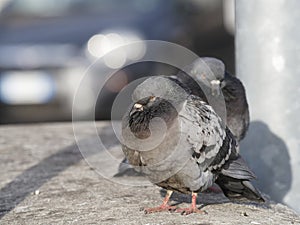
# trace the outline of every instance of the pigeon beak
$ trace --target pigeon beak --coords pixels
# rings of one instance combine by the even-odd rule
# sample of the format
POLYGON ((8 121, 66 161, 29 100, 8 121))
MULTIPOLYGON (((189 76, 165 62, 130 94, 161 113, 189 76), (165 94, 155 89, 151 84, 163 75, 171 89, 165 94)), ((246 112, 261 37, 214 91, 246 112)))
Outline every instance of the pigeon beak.
POLYGON ((142 111, 143 111, 143 105, 138 103, 135 103, 131 111, 130 112, 130 116, 132 116, 135 112, 142 111))
POLYGON ((220 85, 222 83, 218 80, 213 80, 209 83, 211 83, 211 94, 214 96, 219 96, 220 94, 220 90, 221 92, 220 87, 221 89, 220 85))

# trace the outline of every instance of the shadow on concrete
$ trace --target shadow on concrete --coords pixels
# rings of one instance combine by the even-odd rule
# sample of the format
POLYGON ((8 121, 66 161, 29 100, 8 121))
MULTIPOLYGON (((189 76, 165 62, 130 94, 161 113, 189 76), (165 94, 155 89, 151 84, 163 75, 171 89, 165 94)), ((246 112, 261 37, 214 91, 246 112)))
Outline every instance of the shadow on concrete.
POLYGON ((283 140, 272 132, 266 124, 260 121, 254 121, 250 123, 249 129, 244 140, 240 144, 241 154, 249 164, 250 168, 254 171, 258 178, 259 179, 253 182, 262 192, 270 196, 272 200, 282 203, 285 196, 291 188, 292 180, 292 173, 288 148, 283 140))
MULTIPOLYGON (((37 164, 31 167, 26 170, 12 181, 3 187, 0 191, 0 219, 12 210, 28 196, 38 189, 43 185, 49 180, 65 170, 81 161, 83 157, 76 144, 74 144, 65 148, 50 156, 44 159, 37 164)), ((116 142, 115 138, 112 138, 111 132, 113 132, 112 128, 109 126, 101 128, 99 134, 102 133, 102 140, 108 140, 104 144, 107 146, 111 146, 117 143, 116 142)), ((87 156, 89 156, 98 153, 94 151, 90 151, 87 156)), ((83 143, 87 140, 82 140, 83 143)))
POLYGON ((26 170, 12 181, 5 186, 0 190, 1 205, 0 206, 0 219, 6 214, 12 210, 20 203, 29 195, 39 188, 49 180, 68 168, 69 167, 77 163, 83 159, 81 154, 76 145, 72 145, 46 158, 40 162, 36 165, 26 170))

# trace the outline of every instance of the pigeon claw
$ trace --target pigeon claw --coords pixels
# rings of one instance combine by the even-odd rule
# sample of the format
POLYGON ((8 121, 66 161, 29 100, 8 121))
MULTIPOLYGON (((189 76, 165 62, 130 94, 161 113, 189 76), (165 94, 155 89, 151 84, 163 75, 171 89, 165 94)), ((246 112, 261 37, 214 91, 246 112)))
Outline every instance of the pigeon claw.
POLYGON ((144 209, 145 214, 148 214, 156 212, 171 211, 171 212, 175 211, 177 207, 176 206, 172 206, 168 205, 168 202, 173 192, 174 191, 168 190, 167 191, 167 192, 163 202, 160 206, 152 208, 148 208, 144 209))
POLYGON ((203 210, 197 209, 199 208, 193 207, 192 206, 188 208, 180 208, 176 209, 176 212, 181 213, 181 215, 188 215, 194 213, 203 214, 207 214, 207 212, 203 210))
POLYGON ((173 212, 178 208, 175 206, 166 205, 162 205, 157 207, 152 208, 148 208, 144 209, 145 214, 156 213, 154 212, 159 212, 168 211, 173 212))
POLYGON ((198 209, 196 206, 197 193, 193 192, 192 193, 192 203, 190 207, 188 208, 179 208, 175 211, 182 214, 180 215, 188 215, 193 213, 206 214, 207 214, 207 212, 203 210, 198 209))

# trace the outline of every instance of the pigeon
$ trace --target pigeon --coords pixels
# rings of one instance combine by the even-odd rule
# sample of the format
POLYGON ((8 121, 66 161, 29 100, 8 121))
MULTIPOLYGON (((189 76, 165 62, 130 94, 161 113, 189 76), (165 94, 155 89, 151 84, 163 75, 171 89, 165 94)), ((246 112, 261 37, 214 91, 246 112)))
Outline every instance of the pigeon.
MULTIPOLYGON (((213 106, 218 113, 218 108, 221 108, 220 112, 224 107, 226 111, 226 123, 229 128, 237 140, 239 141, 244 138, 249 126, 249 112, 247 99, 245 89, 241 81, 236 77, 226 71, 224 63, 218 59, 210 57, 203 57, 198 59, 197 59, 191 64, 185 67, 185 68, 175 75, 165 76, 164 77, 173 81, 188 93, 198 96, 204 101, 208 103, 208 101, 212 96, 216 96, 217 103, 213 106), (224 99, 220 99, 221 92, 223 93, 224 99), (225 101, 225 107, 219 101, 225 101)), ((130 176, 138 176, 142 174, 136 172, 130 165, 127 159, 125 157, 119 166, 118 173, 114 176, 121 176, 125 175, 130 176)), ((140 97, 136 93, 136 98, 140 97)))
POLYGON ((228 198, 233 200, 246 198, 253 201, 264 202, 260 192, 249 182, 256 177, 239 154, 238 142, 230 130, 210 105, 197 95, 190 94, 180 85, 172 80, 165 77, 156 76, 148 78, 136 88, 133 94, 134 100, 137 96, 141 99, 134 102, 125 114, 122 120, 122 149, 127 159, 134 169, 146 175, 151 182, 168 191, 163 202, 159 207, 145 208, 145 213, 150 213, 162 211, 175 211, 184 214, 205 212, 196 207, 196 196, 210 187, 216 182, 228 198), (192 195, 192 203, 190 207, 181 209, 167 204, 174 191, 192 195))
POLYGON ((205 101, 208 102, 209 95, 220 95, 221 91, 224 97, 226 109, 226 116, 227 124, 230 129, 238 141, 242 140, 244 138, 249 126, 249 121, 250 121, 248 105, 245 89, 241 81, 236 77, 226 71, 224 63, 218 59, 210 57, 204 57, 197 59, 190 65, 186 67, 175 76, 170 76, 170 79, 175 79, 184 86, 185 89, 191 93, 200 97, 205 101))

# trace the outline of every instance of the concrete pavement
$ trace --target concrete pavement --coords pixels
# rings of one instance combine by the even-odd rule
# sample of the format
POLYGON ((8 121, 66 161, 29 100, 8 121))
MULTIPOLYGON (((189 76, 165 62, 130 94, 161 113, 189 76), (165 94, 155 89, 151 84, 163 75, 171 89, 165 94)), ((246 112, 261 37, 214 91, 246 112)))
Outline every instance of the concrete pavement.
MULTIPOLYGON (((85 121, 76 125, 80 133, 78 141, 83 146, 91 150, 85 161, 82 156, 75 140, 71 123, 63 123, 24 125, 0 126, 0 224, 150 224, 283 224, 300 224, 300 217, 284 205, 272 203, 260 206, 253 204, 238 204, 229 202, 222 194, 205 193, 199 195, 198 203, 209 214, 183 216, 179 214, 166 212, 146 215, 139 209, 143 207, 157 206, 161 203, 163 194, 161 189, 148 183, 143 177, 129 177, 111 178, 116 173, 118 164, 123 158, 119 144, 108 122, 96 122, 97 133, 90 128, 85 121), (110 155, 115 158, 115 163, 109 163, 108 157, 97 146, 99 135, 103 141, 110 155)), ((186 206, 190 200, 189 196, 177 194, 172 198, 172 203, 182 207, 186 206)))

